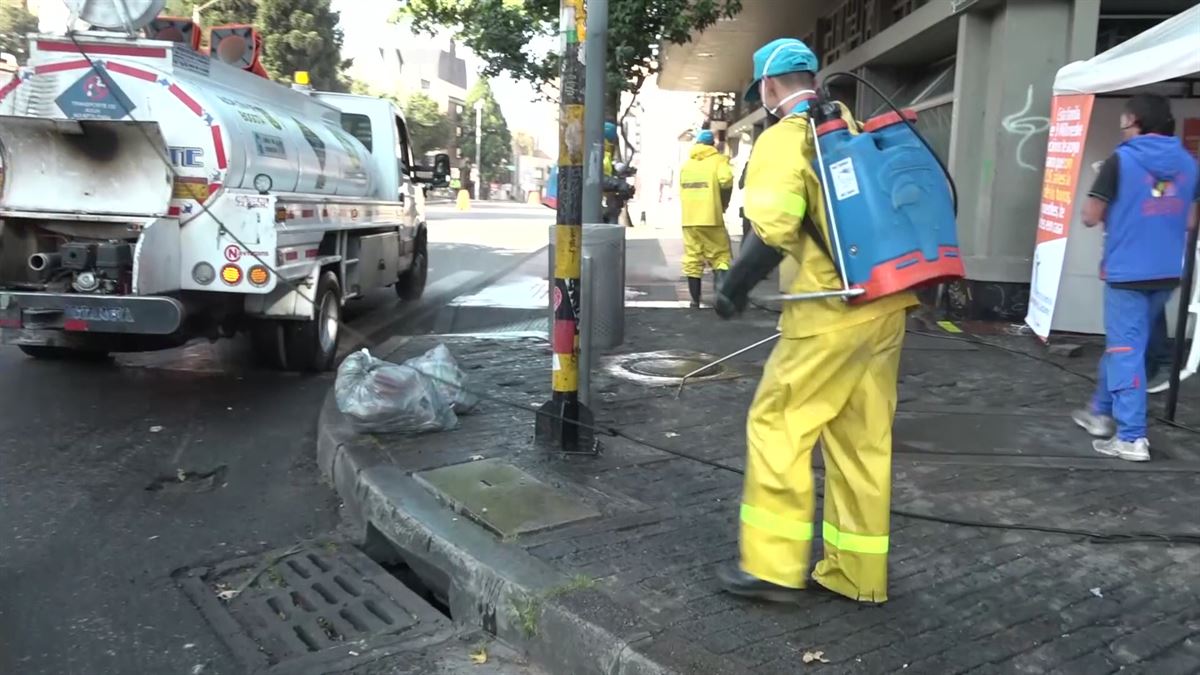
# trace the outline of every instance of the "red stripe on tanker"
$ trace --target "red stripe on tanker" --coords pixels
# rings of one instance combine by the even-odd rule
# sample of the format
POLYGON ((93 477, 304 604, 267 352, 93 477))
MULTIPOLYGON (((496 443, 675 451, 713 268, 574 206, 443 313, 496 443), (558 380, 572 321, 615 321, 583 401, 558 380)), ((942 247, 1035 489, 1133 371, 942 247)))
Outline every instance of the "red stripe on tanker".
POLYGON ((90 43, 83 46, 83 52, 75 43, 38 40, 35 47, 40 51, 53 52, 84 53, 91 55, 119 56, 160 59, 167 57, 167 50, 162 47, 149 47, 129 46, 98 43, 90 43))

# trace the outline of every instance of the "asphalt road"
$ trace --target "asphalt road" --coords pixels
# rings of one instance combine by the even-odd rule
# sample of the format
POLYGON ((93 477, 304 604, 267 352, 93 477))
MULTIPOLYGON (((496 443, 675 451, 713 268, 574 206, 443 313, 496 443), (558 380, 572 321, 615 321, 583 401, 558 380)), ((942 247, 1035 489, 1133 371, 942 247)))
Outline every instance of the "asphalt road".
MULTIPOLYGON (((0 674, 235 673, 239 669, 218 638, 168 576, 175 569, 280 547, 337 529, 337 506, 329 489, 318 482, 313 449, 316 414, 333 376, 304 377, 258 370, 251 364, 246 346, 237 340, 213 345, 201 343, 163 353, 125 357, 100 365, 27 360, 17 349, 0 348, 0 620, 0 674), (215 475, 182 483, 171 479, 181 472, 215 475)), ((496 205, 460 214, 441 206, 431 209, 431 296, 447 300, 509 270, 543 246, 552 216, 547 209, 496 205)), ((351 305, 346 313, 350 326, 365 334, 428 330, 436 313, 400 305, 389 288, 351 305)))

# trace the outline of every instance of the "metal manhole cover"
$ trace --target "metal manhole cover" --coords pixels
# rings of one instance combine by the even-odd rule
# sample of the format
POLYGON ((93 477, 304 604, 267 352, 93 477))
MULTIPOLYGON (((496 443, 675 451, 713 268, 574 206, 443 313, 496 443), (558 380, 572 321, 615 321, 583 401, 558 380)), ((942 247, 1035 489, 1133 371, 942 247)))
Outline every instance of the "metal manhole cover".
MULTIPOLYGON (((635 360, 624 365, 627 369, 638 374, 656 377, 681 378, 701 368, 712 361, 698 358, 676 358, 666 357, 635 360)), ((714 377, 724 372, 724 365, 718 364, 704 371, 697 377, 714 377)))
POLYGON ((286 668, 289 673, 307 667, 348 668, 361 661, 377 658, 381 649, 443 632, 450 634, 449 620, 364 554, 347 544, 331 543, 287 549, 179 571, 174 578, 249 672, 272 672, 286 668))
MULTIPOLYGON (((665 385, 678 384, 684 376, 704 366, 716 361, 718 357, 703 353, 683 350, 664 350, 611 356, 604 359, 602 366, 604 372, 610 376, 648 385, 665 385)), ((696 383, 735 379, 745 374, 736 363, 724 363, 712 367, 693 377, 687 381, 696 383)))

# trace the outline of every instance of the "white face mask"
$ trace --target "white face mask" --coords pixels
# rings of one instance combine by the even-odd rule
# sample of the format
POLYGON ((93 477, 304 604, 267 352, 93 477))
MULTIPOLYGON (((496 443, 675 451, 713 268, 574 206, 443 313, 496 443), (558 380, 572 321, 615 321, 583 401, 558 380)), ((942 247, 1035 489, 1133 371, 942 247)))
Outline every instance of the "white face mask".
POLYGON ((782 115, 780 111, 786 110, 786 105, 795 99, 810 94, 816 94, 815 90, 809 89, 804 89, 793 92, 784 98, 774 107, 766 107, 765 82, 765 78, 760 84, 760 98, 763 102, 765 107, 770 114, 776 117, 785 117, 786 113, 782 115))

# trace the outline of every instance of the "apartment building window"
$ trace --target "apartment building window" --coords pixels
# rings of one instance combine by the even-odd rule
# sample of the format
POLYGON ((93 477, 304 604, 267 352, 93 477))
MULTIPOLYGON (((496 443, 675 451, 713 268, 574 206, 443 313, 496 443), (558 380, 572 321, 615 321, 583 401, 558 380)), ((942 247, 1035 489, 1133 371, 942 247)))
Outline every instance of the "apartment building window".
POLYGON ((420 81, 421 90, 429 90, 431 87, 431 82, 425 78, 420 81))

